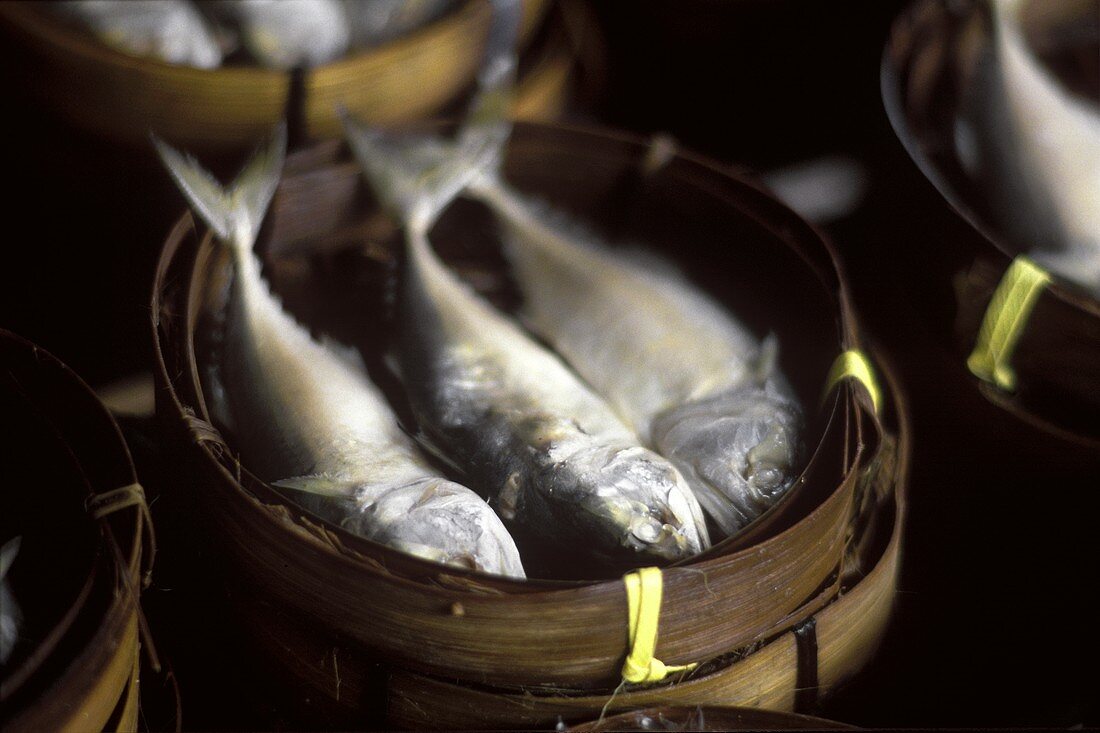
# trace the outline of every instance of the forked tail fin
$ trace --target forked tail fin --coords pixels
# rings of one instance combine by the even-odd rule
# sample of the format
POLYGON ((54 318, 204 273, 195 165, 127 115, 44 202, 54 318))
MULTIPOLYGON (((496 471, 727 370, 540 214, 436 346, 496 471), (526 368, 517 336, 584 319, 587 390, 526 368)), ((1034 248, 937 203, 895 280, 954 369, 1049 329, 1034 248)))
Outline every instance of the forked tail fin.
POLYGON ((152 139, 159 155, 173 179, 198 214, 214 231, 221 240, 239 247, 251 248, 280 179, 286 148, 286 124, 279 124, 268 140, 260 146, 229 187, 224 187, 191 156, 182 154, 154 135, 152 139))
POLYGON ((478 89, 456 140, 448 141, 432 136, 389 133, 354 120, 342 109, 341 114, 347 139, 364 173, 381 204, 411 229, 426 233, 438 216, 461 191, 482 175, 494 175, 500 164, 511 129, 509 115, 516 64, 515 47, 522 7, 519 0, 493 0, 494 14, 486 46, 486 54, 478 78, 478 89))

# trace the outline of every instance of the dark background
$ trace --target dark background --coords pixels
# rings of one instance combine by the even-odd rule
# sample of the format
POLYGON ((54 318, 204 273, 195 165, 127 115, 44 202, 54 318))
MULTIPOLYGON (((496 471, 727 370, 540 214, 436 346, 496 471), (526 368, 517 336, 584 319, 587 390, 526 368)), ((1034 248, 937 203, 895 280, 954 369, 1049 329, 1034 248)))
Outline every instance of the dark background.
MULTIPOLYGON (((786 0, 652 0, 593 3, 606 41, 606 53, 605 86, 573 119, 647 133, 668 132, 684 147, 731 165, 762 171, 831 153, 853 156, 868 170, 869 193, 858 211, 826 227, 850 275, 860 313, 874 338, 900 367, 915 416, 915 448, 901 580, 894 623, 876 661, 816 712, 865 727, 1075 726, 1099 724, 1095 589, 1100 499, 1100 458, 1015 419, 983 399, 950 341, 949 273, 983 243, 946 205, 900 147, 882 109, 878 70, 890 23, 903 4, 896 0, 819 2, 786 0)), ((153 265, 165 233, 184 206, 149 151, 119 148, 53 119, 28 93, 17 50, 1 44, 0 73, 9 100, 4 113, 5 232, 0 270, 0 324, 46 347, 95 386, 150 369, 147 308, 153 265)), ((176 652, 187 728, 268 728, 285 726, 276 705, 224 685, 233 674, 208 669, 235 664, 233 640, 199 633, 171 613, 170 586, 197 558, 178 532, 167 500, 153 510, 164 529, 161 576, 146 597, 168 656, 176 652)), ((141 468, 157 473, 155 444, 139 422, 127 424, 141 468)))

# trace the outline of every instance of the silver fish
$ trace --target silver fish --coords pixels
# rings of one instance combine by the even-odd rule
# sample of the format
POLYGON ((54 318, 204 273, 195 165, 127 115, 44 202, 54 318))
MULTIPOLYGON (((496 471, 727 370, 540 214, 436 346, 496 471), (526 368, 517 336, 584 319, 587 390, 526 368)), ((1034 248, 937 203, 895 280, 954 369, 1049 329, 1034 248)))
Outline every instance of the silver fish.
POLYGON ((976 75, 956 126, 956 143, 963 166, 990 188, 995 215, 1008 238, 1048 269, 1100 297, 1100 106, 1072 93, 1053 76, 1029 48, 1019 22, 1020 0, 990 0, 993 30, 989 45, 979 60, 976 75))
POLYGON ((396 307, 399 328, 395 356, 412 405, 427 438, 442 448, 491 494, 499 513, 560 550, 583 548, 608 563, 680 559, 710 546, 702 511, 678 471, 666 460, 644 448, 613 412, 556 357, 459 281, 435 255, 427 238, 431 223, 465 182, 466 168, 442 166, 419 168, 414 159, 394 151, 383 134, 360 126, 345 118, 346 134, 368 180, 386 205, 404 221, 405 261, 400 273, 396 307))
POLYGON ((427 24, 454 8, 458 4, 453 0, 344 0, 344 6, 348 21, 352 48, 371 48, 395 39, 427 24))
POLYGON ((236 29, 246 50, 262 65, 278 69, 289 69, 300 65, 310 67, 323 64, 343 56, 349 48, 350 32, 343 5, 337 0, 204 0, 200 6, 212 16, 236 29))
POLYGON ((218 67, 222 60, 222 52, 217 40, 199 12, 189 3, 182 0, 66 0, 45 5, 50 8, 82 24, 103 42, 118 50, 131 55, 153 58, 167 63, 209 69, 218 67))
POLYGON ((775 341, 763 346, 730 313, 687 281, 671 264, 651 253, 631 257, 611 250, 563 214, 528 200, 492 174, 474 179, 468 193, 488 205, 503 225, 505 252, 524 298, 521 312, 526 324, 547 340, 610 403, 642 439, 671 461, 686 477, 700 503, 726 534, 732 534, 771 507, 795 480, 799 466, 801 407, 786 381, 775 367, 775 341))
POLYGON ((279 128, 274 141, 254 157, 227 191, 195 162, 157 140, 158 153, 190 203, 230 251, 234 269, 226 310, 219 372, 232 429, 247 466, 276 485, 323 497, 303 502, 366 537, 428 560, 522 578, 524 573, 515 543, 490 507, 471 490, 441 477, 402 431, 380 392, 369 379, 358 354, 330 341, 317 341, 284 310, 261 276, 261 264, 252 247, 281 173, 285 144, 285 128, 279 128))
POLYGON ((21 610, 12 593, 7 577, 9 571, 19 551, 21 537, 15 537, 6 542, 0 549, 0 664, 6 663, 11 654, 18 639, 23 617, 21 610))

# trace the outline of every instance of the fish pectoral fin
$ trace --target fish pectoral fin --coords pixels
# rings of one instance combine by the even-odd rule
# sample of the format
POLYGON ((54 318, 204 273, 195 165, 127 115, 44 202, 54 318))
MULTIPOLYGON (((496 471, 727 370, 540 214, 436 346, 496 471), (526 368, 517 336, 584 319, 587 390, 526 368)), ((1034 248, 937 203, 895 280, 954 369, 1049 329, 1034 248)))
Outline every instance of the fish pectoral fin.
POLYGON ((300 491, 327 497, 347 497, 351 492, 352 487, 347 481, 339 481, 323 473, 293 477, 271 482, 272 486, 300 491))

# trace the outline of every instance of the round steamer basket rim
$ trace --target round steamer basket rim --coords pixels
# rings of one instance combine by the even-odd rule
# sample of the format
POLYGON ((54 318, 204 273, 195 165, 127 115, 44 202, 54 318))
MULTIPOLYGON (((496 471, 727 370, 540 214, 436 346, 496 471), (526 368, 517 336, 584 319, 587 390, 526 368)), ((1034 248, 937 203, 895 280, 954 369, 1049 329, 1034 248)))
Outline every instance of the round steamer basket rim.
MULTIPOLYGON (((78 599, 66 613, 66 620, 49 633, 56 648, 81 613, 100 613, 98 626, 70 660, 60 660, 51 647, 45 654, 33 653, 20 667, 5 675, 4 696, 6 704, 22 689, 23 684, 55 670, 56 676, 50 683, 51 696, 64 695, 71 688, 80 699, 69 700, 69 713, 80 716, 81 726, 93 720, 105 725, 132 677, 138 661, 139 595, 143 570, 143 549, 150 562, 155 545, 143 500, 118 508, 134 512, 129 522, 115 511, 98 514, 89 506, 87 519, 99 527, 95 558, 78 599), (89 611, 86 603, 97 583, 111 582, 110 601, 89 611), (115 530, 123 530, 120 543, 115 530)), ((103 433, 115 454, 111 472, 126 476, 135 487, 138 483, 130 453, 117 422, 87 384, 74 371, 46 350, 7 329, 0 328, 0 341, 33 355, 35 362, 53 372, 41 372, 43 380, 69 385, 81 399, 82 422, 94 421, 96 430, 103 433)), ((29 730, 64 722, 55 699, 46 703, 39 699, 9 713, 4 727, 14 730, 29 730)), ((91 486, 90 500, 121 487, 91 486)))
MULTIPOLYGON (((492 654, 473 654, 461 645, 481 643, 466 637, 474 626, 497 633, 507 617, 509 635, 519 639, 535 630, 514 627, 514 614, 521 609, 570 609, 570 618, 603 627, 585 665, 614 665, 626 640, 618 638, 626 607, 621 579, 584 581, 514 580, 447 567, 409 557, 354 536, 348 538, 349 549, 328 523, 308 521, 294 504, 259 482, 253 484, 232 458, 207 443, 218 438, 212 426, 195 414, 197 379, 193 364, 179 362, 191 348, 189 332, 182 338, 193 302, 180 308, 180 299, 193 289, 206 236, 199 236, 188 213, 172 228, 158 264, 152 296, 152 327, 156 355, 159 411, 185 450, 199 449, 196 467, 217 473, 216 485, 202 487, 218 496, 227 491, 241 500, 224 505, 217 520, 248 534, 278 536, 291 532, 305 543, 294 550, 305 566, 324 560, 325 573, 350 581, 364 572, 395 597, 387 603, 411 603, 403 614, 412 628, 424 623, 429 638, 452 622, 437 616, 460 598, 465 609, 462 628, 449 628, 446 642, 453 653, 444 663, 458 666, 457 676, 472 674, 492 680, 492 654)), ((821 482, 812 507, 794 517, 794 524, 748 548, 668 569, 661 625, 661 657, 671 664, 708 658, 744 637, 755 638, 794 618, 808 604, 835 595, 837 564, 842 564, 844 533, 852 496, 862 475, 868 447, 856 431, 871 412, 857 390, 843 384, 829 404, 839 417, 829 422, 837 431, 836 481, 821 482), (788 593, 770 595, 752 614, 728 616, 729 605, 710 592, 710 586, 744 595, 735 605, 746 602, 761 581, 756 564, 765 553, 776 561, 765 575, 788 589, 788 593), (687 616, 718 614, 721 640, 714 634, 697 639, 687 616), (694 602, 689 615, 679 607, 694 602), (723 632, 736 628, 732 638, 723 632)), ((788 258, 798 246, 820 251, 819 259, 827 265, 831 250, 785 206, 718 167, 683 158, 676 161, 732 187, 750 200, 728 213, 760 204, 765 222, 774 217, 791 226, 765 228, 788 258), (804 239, 793 245, 790 231, 801 231, 804 239)), ((342 593, 319 611, 322 626, 343 618, 346 632, 359 642, 393 620, 386 609, 372 607, 370 629, 361 625, 365 608, 343 609, 342 593)), ((836 351, 852 346, 855 336, 844 326, 851 321, 838 301, 847 295, 816 267, 810 271, 821 284, 821 301, 836 304, 826 317, 836 325, 836 351)), ((402 658, 407 640, 387 637, 368 642, 388 658, 401 657, 409 669, 440 673, 443 662, 402 658)), ((299 583, 293 576, 255 576, 265 560, 250 557, 241 568, 277 599, 292 600, 278 583, 299 583)), ((599 132, 585 132, 560 126, 517 125, 517 136, 557 135, 575 141, 584 133, 592 140, 607 141, 599 132)), ((646 141, 616 134, 632 152, 621 159, 635 162, 646 141)), ((558 670, 566 680, 595 672, 558 670)), ((264 551, 273 557, 285 551, 274 547, 264 551)), ((568 643, 553 653, 570 654, 568 643)), ((240 538, 225 536, 227 543, 238 543, 240 538)))
MULTIPOLYGON (((326 537, 319 537, 315 531, 309 531, 306 536, 355 563, 372 562, 372 554, 394 552, 385 546, 351 533, 323 519, 314 516, 235 461, 229 466, 225 455, 218 455, 210 444, 226 445, 206 415, 193 417, 201 421, 201 428, 212 436, 199 441, 202 449, 226 480, 240 484, 250 499, 264 506, 283 506, 300 515, 309 515, 309 523, 324 529, 326 537)), ((552 590, 565 590, 609 584, 618 587, 619 580, 563 580, 540 578, 517 579, 490 575, 457 567, 443 566, 411 556, 402 556, 403 561, 422 569, 415 577, 405 577, 384 567, 384 571, 395 581, 407 581, 421 587, 424 574, 433 575, 444 574, 476 581, 491 580, 494 586, 498 584, 513 586, 508 592, 542 592, 552 590)), ((686 567, 725 555, 724 549, 746 544, 784 504, 781 500, 742 532, 718 543, 708 550, 666 566, 667 570, 686 567)), ((855 405, 856 401, 849 385, 842 385, 828 401, 829 412, 823 434, 835 428, 845 396, 855 405)), ((448 587, 437 589, 447 598, 464 591, 476 594, 490 589, 477 583, 465 588, 448 587)), ((179 233, 185 229, 193 229, 194 220, 188 211, 178 220, 172 232, 179 233)), ((823 439, 815 447, 812 455, 798 481, 802 482, 823 447, 823 439)), ((798 523, 772 536, 775 542, 799 532, 798 523)), ((178 394, 173 391, 172 396, 177 408, 183 413, 190 409, 180 401, 178 394)), ((744 556, 760 551, 758 547, 748 545, 737 551, 744 556)), ((844 483, 858 481, 858 470, 848 470, 844 483)), ((196 405, 204 411, 202 392, 196 392, 196 405)), ((202 244, 212 247, 211 234, 203 234, 202 244)), ((820 505, 809 516, 810 521, 825 511, 820 505)), ((282 525, 282 518, 265 511, 276 524, 282 525)), ((158 349, 158 362, 162 360, 158 349)))
MULTIPOLYGON (((981 235, 1000 255, 1005 268, 1019 253, 1005 243, 1004 237, 966 201, 965 197, 951 183, 932 159, 913 128, 903 107, 901 79, 909 74, 908 64, 915 46, 920 45, 918 40, 904 38, 912 31, 914 26, 927 21, 919 16, 929 8, 942 5, 941 0, 916 0, 895 20, 880 63, 880 91, 887 117, 896 135, 913 162, 946 202, 964 221, 981 235)), ((1046 288, 1047 292, 1067 306, 1100 318, 1100 299, 1091 296, 1066 281, 1057 272, 1049 272, 1053 279, 1046 288)), ((1039 425, 1047 424, 1039 416, 1030 416, 1039 425)), ((951 6, 943 6, 943 12, 949 12, 951 6)))

